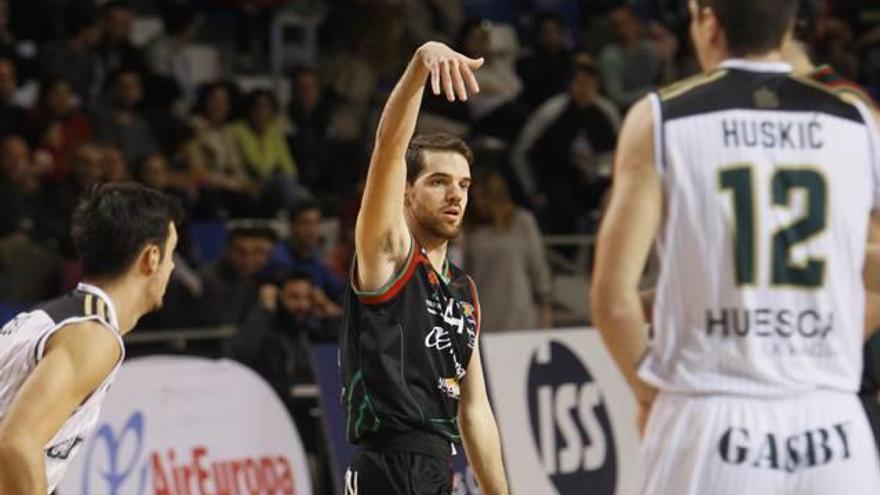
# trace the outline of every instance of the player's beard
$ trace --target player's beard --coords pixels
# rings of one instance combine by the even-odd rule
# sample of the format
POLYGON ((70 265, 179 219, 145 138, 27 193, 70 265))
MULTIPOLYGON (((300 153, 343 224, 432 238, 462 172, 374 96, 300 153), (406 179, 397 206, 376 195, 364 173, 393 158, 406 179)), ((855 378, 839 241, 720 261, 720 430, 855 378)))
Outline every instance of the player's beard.
POLYGON ((462 223, 460 220, 454 224, 447 221, 442 213, 431 213, 417 210, 413 212, 416 220, 422 228, 435 237, 446 240, 452 240, 456 238, 460 235, 462 228, 462 223))

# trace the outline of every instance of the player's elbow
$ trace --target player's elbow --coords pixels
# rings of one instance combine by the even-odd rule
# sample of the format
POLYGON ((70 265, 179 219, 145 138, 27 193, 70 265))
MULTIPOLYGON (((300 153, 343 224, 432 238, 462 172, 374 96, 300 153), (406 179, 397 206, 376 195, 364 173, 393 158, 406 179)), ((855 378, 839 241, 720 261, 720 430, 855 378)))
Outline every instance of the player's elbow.
POLYGON ((477 424, 486 419, 492 417, 493 413, 486 397, 481 398, 475 394, 469 394, 463 391, 458 409, 458 421, 461 426, 466 424, 469 426, 477 424))
POLYGON ((634 310, 638 312, 638 306, 634 307, 632 303, 633 296, 637 297, 637 293, 630 294, 631 291, 624 290, 615 286, 604 284, 594 284, 591 288, 589 297, 590 301, 590 307, 594 323, 600 330, 605 327, 614 326, 616 322, 627 320, 631 318, 634 310))
POLYGON ((487 404, 485 407, 475 404, 469 406, 465 407, 460 407, 458 413, 458 422, 460 431, 463 436, 469 439, 485 431, 493 422, 494 416, 487 404))

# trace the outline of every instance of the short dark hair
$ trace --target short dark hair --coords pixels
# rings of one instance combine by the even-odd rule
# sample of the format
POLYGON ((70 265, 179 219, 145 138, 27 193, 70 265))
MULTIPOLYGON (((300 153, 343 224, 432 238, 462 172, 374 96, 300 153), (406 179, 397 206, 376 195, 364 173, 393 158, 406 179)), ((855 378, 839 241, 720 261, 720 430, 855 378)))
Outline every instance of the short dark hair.
POLYGON ((460 154, 466 159, 469 166, 473 164, 473 153, 469 146, 462 140, 457 137, 447 133, 437 132, 439 133, 422 134, 415 137, 411 140, 405 155, 405 159, 407 168, 407 182, 412 183, 416 180, 423 170, 425 163, 424 151, 447 151, 456 152, 460 154))
POLYGON ((109 11, 117 9, 134 11, 134 7, 130 0, 111 0, 103 5, 101 9, 102 15, 106 15, 109 11))
POLYGON ((162 22, 167 33, 172 34, 177 34, 183 31, 199 21, 199 14, 194 8, 187 4, 183 3, 174 3, 167 6, 162 16, 162 22))
POLYGON ((143 85, 143 75, 140 70, 139 70, 133 66, 128 65, 124 65, 108 73, 104 81, 103 90, 105 92, 110 92, 114 90, 124 76, 129 75, 133 75, 137 76, 143 85))
POLYGON ((533 25, 535 28, 539 28, 546 23, 549 22, 556 24, 560 29, 564 29, 564 22, 561 16, 557 13, 553 11, 545 11, 538 13, 534 16, 533 25))
POLYGON ((227 223, 226 228, 228 233, 227 240, 227 247, 235 241, 239 239, 252 238, 259 238, 274 242, 278 241, 279 237, 278 233, 273 226, 271 220, 259 219, 237 219, 227 223))
POLYGON ((310 199, 306 199, 297 202, 289 209, 288 216, 290 222, 296 221, 301 214, 308 211, 317 210, 322 213, 323 213, 320 205, 315 201, 310 199))
POLYGON ((151 244, 159 246, 162 256, 171 254, 164 252, 170 223, 180 224, 183 215, 181 207, 175 199, 160 192, 132 182, 99 184, 93 187, 77 207, 72 218, 71 236, 82 263, 83 273, 86 277, 114 277, 123 274, 135 260, 143 248, 151 244))
POLYGON ((817 29, 818 21, 822 13, 822 0, 798 0, 797 5, 797 9, 795 21, 794 38, 804 42, 811 43, 817 36, 817 29))
POLYGON ((250 91, 246 96, 244 106, 248 115, 253 111, 260 99, 265 98, 269 100, 270 104, 275 111, 279 111, 279 104, 277 96, 272 90, 264 88, 258 88, 250 91))
POLYGON ((295 269, 281 275, 278 280, 278 286, 281 287, 290 282, 295 282, 306 281, 315 286, 315 282, 310 274, 302 270, 295 269))
POLYGON ((229 109, 228 121, 236 118, 238 114, 238 109, 241 92, 235 81, 213 81, 215 82, 205 83, 197 89, 196 101, 192 111, 198 115, 204 115, 206 112, 207 102, 210 96, 216 91, 221 89, 226 90, 229 96, 230 111, 229 109))
POLYGON ((760 55, 779 47, 787 30, 793 20, 797 5, 797 0, 698 0, 699 7, 707 7, 713 10, 725 32, 725 37, 730 55, 737 56, 760 55))

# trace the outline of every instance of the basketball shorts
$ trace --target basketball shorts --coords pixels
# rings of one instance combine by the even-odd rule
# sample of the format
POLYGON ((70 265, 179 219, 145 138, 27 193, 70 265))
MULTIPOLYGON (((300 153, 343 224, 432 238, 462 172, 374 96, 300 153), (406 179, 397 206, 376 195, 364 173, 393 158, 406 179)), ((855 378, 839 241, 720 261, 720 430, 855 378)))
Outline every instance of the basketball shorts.
POLYGON ((644 471, 640 492, 645 495, 780 495, 880 494, 880 461, 876 444, 860 400, 855 394, 823 391, 782 398, 755 398, 715 395, 693 395, 662 393, 657 397, 649 417, 642 449, 644 471))
POLYGON ((372 438, 366 438, 362 440, 346 474, 345 485, 345 495, 449 495, 452 491, 453 475, 451 458, 452 450, 450 443, 432 434, 418 431, 410 431, 401 433, 385 432, 372 438))
POLYGON ((345 484, 345 495, 449 495, 452 491, 452 469, 448 460, 438 457, 418 453, 403 451, 392 452, 384 451, 359 450, 355 455, 346 473, 345 484))

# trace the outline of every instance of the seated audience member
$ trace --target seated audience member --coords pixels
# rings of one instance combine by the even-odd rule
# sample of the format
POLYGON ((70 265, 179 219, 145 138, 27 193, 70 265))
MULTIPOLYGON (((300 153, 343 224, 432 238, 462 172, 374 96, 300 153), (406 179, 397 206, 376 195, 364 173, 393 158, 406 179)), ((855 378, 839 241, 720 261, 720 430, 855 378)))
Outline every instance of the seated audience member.
POLYGON ((350 173, 346 174, 346 166, 341 166, 333 161, 333 145, 330 126, 335 104, 334 98, 323 90, 315 70, 308 68, 299 68, 294 73, 291 80, 293 90, 288 115, 293 128, 291 145, 298 169, 299 180, 312 191, 339 191, 343 186, 340 182, 350 177, 350 173))
POLYGON ((59 215, 69 215, 75 208, 81 197, 85 193, 94 185, 105 178, 106 172, 102 147, 92 142, 85 142, 78 145, 70 154, 69 163, 70 169, 65 181, 61 182, 48 184, 52 191, 50 199, 59 215))
POLYGON ((310 341, 334 340, 336 332, 329 320, 322 318, 314 296, 315 287, 308 275, 302 272, 294 272, 283 278, 279 285, 268 284, 260 288, 259 301, 247 314, 238 334, 232 343, 233 357, 255 370, 272 385, 284 400, 289 400, 291 387, 296 383, 311 383, 314 378, 310 362, 310 341))
POLYGON ((251 216, 255 214, 256 202, 261 187, 248 173, 241 156, 230 123, 235 109, 238 93, 234 83, 217 82, 203 86, 199 92, 191 124, 196 133, 195 141, 204 159, 205 168, 203 179, 205 184, 211 191, 211 199, 225 208, 231 217, 251 216))
POLYGON ((102 160, 104 165, 105 177, 108 182, 122 182, 132 180, 131 171, 124 157, 118 148, 111 146, 104 146, 101 148, 102 160))
POLYGON ((143 98, 143 89, 141 75, 136 71, 125 68, 110 75, 107 80, 108 102, 96 112, 93 121, 96 139, 103 144, 110 144, 120 149, 129 163, 136 163, 148 155, 159 151, 155 136, 139 108, 143 98))
POLYGON ((567 91, 549 99, 536 110, 527 121, 512 151, 513 168, 525 192, 531 199, 532 206, 537 209, 542 228, 546 233, 569 234, 580 230, 579 219, 595 210, 608 183, 610 156, 615 147, 620 120, 619 113, 611 102, 600 96, 597 71, 589 55, 579 53, 574 59, 567 91))
POLYGON ((493 171, 478 175, 472 191, 473 211, 471 218, 476 217, 465 234, 464 265, 473 278, 479 291, 482 311, 481 329, 488 331, 501 331, 546 328, 552 327, 551 310, 551 278, 540 232, 533 214, 528 210, 516 206, 511 198, 507 182, 500 172, 493 171))
POLYGON ((187 51, 196 36, 200 21, 197 11, 192 7, 184 3, 173 3, 167 8, 162 17, 164 32, 151 41, 146 48, 146 57, 149 68, 155 74, 172 78, 176 81, 183 92, 186 101, 191 103, 195 88, 193 73, 187 51))
POLYGON ((167 158, 160 153, 154 153, 147 156, 136 165, 134 175, 136 180, 151 188, 162 191, 178 199, 187 217, 191 215, 195 193, 187 187, 187 181, 184 173, 171 171, 167 158))
POLYGON ((643 28, 640 20, 631 7, 619 7, 610 14, 617 38, 616 42, 608 45, 600 53, 598 66, 601 74, 604 91, 621 110, 625 110, 650 91, 658 86, 671 82, 675 79, 674 58, 677 48, 677 39, 658 24, 651 24, 647 32, 650 37, 643 36, 643 28))
POLYGON ((232 132, 246 167, 250 174, 261 180, 268 180, 277 175, 293 178, 296 174, 296 168, 289 151, 279 116, 277 99, 271 91, 258 88, 247 95, 244 118, 233 125, 232 132))
POLYGON ((65 181, 70 170, 69 161, 71 152, 84 142, 91 140, 94 132, 87 117, 75 104, 73 91, 68 81, 62 78, 52 78, 42 82, 36 106, 30 110, 27 119, 31 141, 51 155, 53 162, 53 169, 47 177, 52 180, 65 181))
POLYGON ((69 81, 82 107, 91 109, 100 91, 101 62, 96 48, 102 37, 101 27, 94 8, 84 2, 67 2, 65 20, 70 34, 68 38, 50 43, 40 50, 39 59, 39 67, 41 78, 63 77, 69 81))
POLYGON ((275 232, 268 228, 243 224, 233 224, 230 229, 225 249, 220 258, 202 267, 198 272, 202 282, 202 296, 199 302, 200 313, 199 324, 205 326, 211 326, 240 323, 246 312, 256 302, 258 286, 258 274, 265 265, 275 240, 275 232))
POLYGON ((534 20, 534 44, 531 52, 519 60, 517 64, 517 71, 523 83, 522 99, 532 110, 551 97, 565 90, 565 85, 568 75, 572 53, 566 46, 564 28, 562 21, 558 15, 550 13, 537 16, 534 20))
POLYGON ((133 68, 143 73, 147 70, 143 52, 140 48, 136 47, 132 41, 134 20, 136 15, 134 7, 129 0, 110 0, 103 5, 101 11, 101 22, 103 37, 97 48, 97 52, 101 61, 102 70, 106 73, 112 72, 125 66, 133 68))
POLYGON ((233 125, 232 133, 248 174, 262 184, 264 188, 263 197, 267 214, 274 214, 278 208, 289 207, 295 203, 303 193, 296 180, 297 169, 289 149, 279 116, 278 101, 270 90, 258 89, 250 92, 246 100, 244 118, 233 125))
POLYGON ((40 176, 48 166, 36 161, 23 136, 10 135, 0 140, 0 238, 15 232, 25 233, 37 240, 55 242, 64 235, 65 222, 48 207, 45 194, 41 187, 40 176))
POLYGON ((322 236, 321 229, 323 217, 321 209, 317 203, 306 201, 297 205, 290 210, 289 227, 290 236, 284 244, 275 248, 271 262, 273 269, 283 271, 301 271, 309 275, 315 286, 331 300, 337 303, 341 302, 345 287, 344 282, 330 268, 325 261, 322 245, 322 236))
POLYGON ((4 56, 0 56, 0 138, 13 134, 17 134, 21 133, 25 115, 24 109, 17 105, 14 99, 18 84, 16 68, 13 60, 4 56))
POLYGON ((53 295, 59 263, 58 254, 52 249, 47 249, 46 245, 56 245, 64 230, 64 222, 53 214, 46 204, 30 151, 24 139, 19 136, 7 136, 0 141, 0 300, 19 303, 33 302, 53 295))

